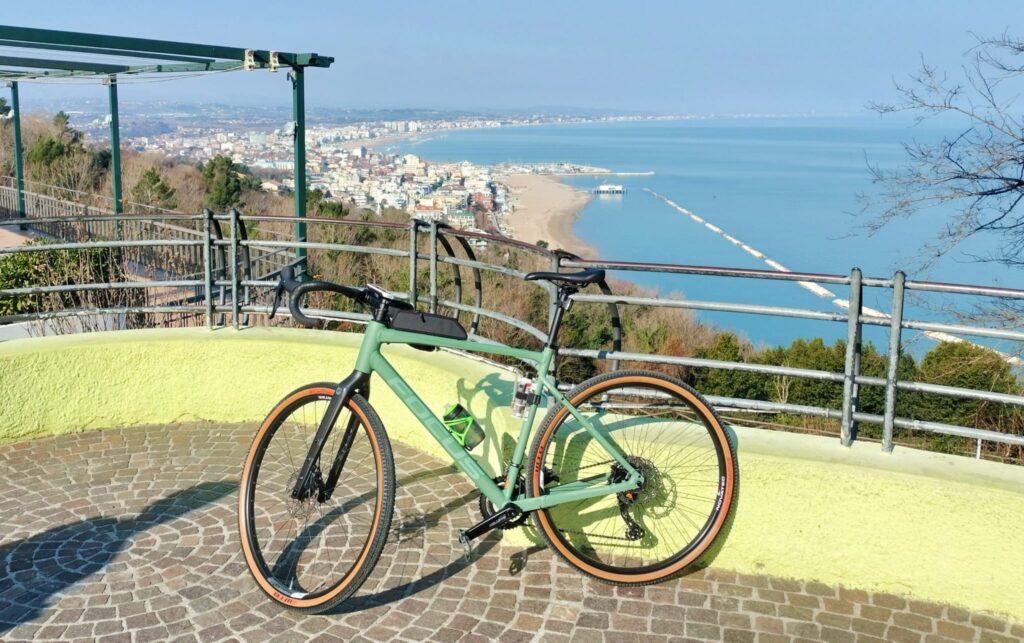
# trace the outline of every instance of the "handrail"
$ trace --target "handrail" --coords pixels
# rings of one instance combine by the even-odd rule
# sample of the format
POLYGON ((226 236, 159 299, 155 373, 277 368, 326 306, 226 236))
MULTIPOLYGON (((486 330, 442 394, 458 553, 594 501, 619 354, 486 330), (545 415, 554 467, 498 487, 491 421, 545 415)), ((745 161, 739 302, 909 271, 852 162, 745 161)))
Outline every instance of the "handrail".
MULTIPOLYGON (((0 249, 0 256, 13 253, 129 248, 165 248, 167 252, 196 250, 200 262, 189 275, 168 275, 166 279, 133 279, 115 283, 84 283, 0 288, 0 296, 46 295, 79 291, 177 289, 190 292, 171 304, 106 308, 71 308, 1 317, 0 323, 99 314, 147 313, 201 315, 212 326, 215 316, 222 326, 230 316, 235 326, 249 324, 251 315, 267 315, 270 307, 256 303, 252 295, 275 284, 270 278, 285 264, 293 263, 290 250, 302 248, 387 257, 408 262, 412 285, 420 260, 430 268, 428 290, 416 292, 415 302, 471 314, 471 335, 479 338, 479 322, 484 317, 520 330, 541 342, 547 334, 526 321, 483 306, 483 273, 519 279, 523 271, 478 258, 470 242, 479 240, 525 250, 549 261, 552 268, 602 268, 606 270, 849 285, 853 303, 843 312, 755 304, 616 294, 604 283, 600 294, 580 293, 573 296, 575 303, 608 305, 615 325, 611 348, 562 347, 560 355, 612 362, 638 362, 747 372, 776 377, 789 377, 844 384, 842 409, 812 407, 760 400, 712 398, 713 403, 737 410, 796 413, 840 420, 845 443, 855 438, 857 423, 869 422, 883 425, 883 448, 891 451, 895 427, 1016 445, 1024 445, 1024 437, 986 430, 897 417, 894 405, 898 392, 916 392, 1024 407, 1024 396, 898 379, 895 367, 901 351, 899 331, 912 330, 952 337, 975 336, 1024 342, 1023 331, 910 319, 903 316, 902 305, 906 290, 1024 300, 1024 289, 991 286, 908 280, 898 273, 893 278, 864 277, 856 269, 848 275, 763 270, 678 264, 585 259, 492 234, 458 230, 442 224, 413 221, 409 224, 310 217, 305 220, 309 226, 365 227, 406 232, 411 242, 405 249, 285 239, 251 238, 246 225, 261 222, 288 222, 291 217, 251 216, 235 213, 192 215, 172 212, 114 215, 76 204, 40 194, 45 203, 24 218, 0 218, 0 226, 86 226, 84 239, 0 249), (849 326, 845 372, 623 351, 619 306, 661 307, 808 319, 849 326), (884 378, 860 374, 861 334, 864 325, 890 328, 888 368, 884 378), (893 291, 892 314, 862 308, 860 291, 866 287, 893 291), (858 409, 860 386, 884 388, 886 413, 877 416, 858 409), (153 238, 103 238, 87 226, 95 223, 145 226, 138 231, 153 238), (439 265, 450 265, 454 293, 450 299, 439 295, 439 265), (461 268, 473 270, 473 304, 466 304, 461 268), (417 234, 427 232, 431 242, 426 253, 416 247, 417 234), (453 239, 462 247, 465 258, 456 255, 453 239), (230 225, 229 234, 218 233, 222 222, 230 225), (254 267, 258 260, 266 265, 257 272, 254 267), (68 216, 52 216, 56 212, 69 212, 68 216), (184 227, 177 222, 203 225, 184 227)), ((325 319, 362 323, 368 318, 361 313, 315 310, 310 313, 325 319)), ((0 187, 0 216, 16 214, 9 208, 11 188, 0 187)))

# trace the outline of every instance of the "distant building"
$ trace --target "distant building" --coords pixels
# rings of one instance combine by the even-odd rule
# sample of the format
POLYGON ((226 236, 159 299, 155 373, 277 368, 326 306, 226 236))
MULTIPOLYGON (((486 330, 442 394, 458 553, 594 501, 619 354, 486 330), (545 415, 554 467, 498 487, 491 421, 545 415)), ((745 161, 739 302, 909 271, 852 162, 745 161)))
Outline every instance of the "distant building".
POLYGON ((448 224, 458 229, 467 229, 473 227, 475 224, 475 215, 467 210, 451 210, 445 215, 445 219, 448 224))
POLYGON ((442 221, 444 217, 444 211, 440 208, 433 206, 426 206, 418 204, 413 209, 411 216, 416 219, 424 221, 442 221))
POLYGON ((284 186, 280 182, 272 180, 266 180, 261 183, 261 191, 277 194, 279 194, 284 191, 284 186))
POLYGON ((492 211, 494 208, 493 198, 490 192, 476 192, 470 197, 471 205, 478 210, 488 211, 492 211))

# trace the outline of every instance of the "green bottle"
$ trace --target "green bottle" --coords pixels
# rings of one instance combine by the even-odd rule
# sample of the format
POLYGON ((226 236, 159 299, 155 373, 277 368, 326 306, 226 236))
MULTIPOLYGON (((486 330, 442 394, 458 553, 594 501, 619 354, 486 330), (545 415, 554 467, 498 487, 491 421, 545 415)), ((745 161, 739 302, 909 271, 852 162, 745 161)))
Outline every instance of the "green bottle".
POLYGON ((472 450, 486 438, 483 430, 468 411, 460 404, 456 403, 449 406, 443 418, 443 424, 456 440, 468 451, 472 450))

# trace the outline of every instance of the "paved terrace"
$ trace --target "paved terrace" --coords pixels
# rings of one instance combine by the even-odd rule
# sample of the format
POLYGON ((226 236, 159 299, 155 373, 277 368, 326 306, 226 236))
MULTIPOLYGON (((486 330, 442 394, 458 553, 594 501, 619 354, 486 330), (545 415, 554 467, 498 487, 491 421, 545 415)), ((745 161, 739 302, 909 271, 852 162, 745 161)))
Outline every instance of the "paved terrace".
MULTIPOLYGON (((238 472, 254 427, 246 413, 260 414, 293 385, 343 369, 355 339, 292 331, 217 332, 188 330, 20 340, 0 345, 0 387, 8 397, 0 408, 0 426, 8 442, 0 448, 0 639, 110 639, 115 640, 303 640, 313 637, 346 640, 652 640, 1007 641, 1024 639, 1018 563, 1022 558, 1021 478, 1017 469, 901 450, 889 457, 870 444, 850 450, 801 436, 768 436, 738 428, 743 492, 735 526, 724 551, 705 569, 673 582, 646 588, 614 588, 585 579, 535 545, 525 530, 494 534, 478 545, 470 562, 455 541, 456 531, 476 521, 476 495, 464 478, 416 443, 386 394, 375 398, 393 435, 399 483, 396 517, 385 555, 360 593, 337 613, 312 617, 284 611, 259 593, 240 558, 235 509, 238 472), (65 397, 50 405, 39 399, 39 378, 59 383, 65 397), (243 393, 237 387, 241 373, 249 374, 243 393), (786 459, 768 452, 782 444, 786 459)), ((399 353, 395 362, 416 382, 433 368, 426 400, 457 390, 478 416, 489 415, 502 427, 503 389, 490 368, 452 356, 399 353), (460 375, 438 378, 438 368, 460 375)))
POLYGON ((539 547, 503 544, 497 536, 480 543, 471 562, 465 560, 453 534, 476 519, 476 492, 445 464, 399 444, 396 449, 399 485, 396 520, 384 556, 357 599, 336 614, 312 617, 283 610, 265 598, 252 582, 239 553, 235 509, 238 466, 251 440, 251 425, 186 425, 107 430, 41 439, 0 449, 0 516, 0 631, 4 639, 90 639, 101 635, 122 641, 260 639, 297 640, 321 634, 338 640, 391 639, 466 641, 726 639, 732 641, 780 641, 798 638, 835 641, 900 640, 1008 641, 1024 638, 1024 626, 968 610, 881 593, 711 569, 666 585, 643 588, 615 588, 584 579, 539 547))

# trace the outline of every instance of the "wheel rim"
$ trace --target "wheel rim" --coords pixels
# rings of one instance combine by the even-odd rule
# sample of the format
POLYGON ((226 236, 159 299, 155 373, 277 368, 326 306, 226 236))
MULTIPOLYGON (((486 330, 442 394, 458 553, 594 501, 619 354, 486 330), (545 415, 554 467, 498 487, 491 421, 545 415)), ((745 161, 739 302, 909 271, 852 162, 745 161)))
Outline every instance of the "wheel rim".
MULTIPOLYGON (((283 602, 300 606, 319 604, 338 594, 362 566, 378 523, 383 495, 383 472, 378 446, 364 418, 359 413, 355 415, 358 426, 351 450, 333 495, 322 504, 314 497, 301 502, 291 498, 291 491, 306 453, 333 392, 329 389, 309 391, 282 404, 261 429, 261 439, 251 455, 246 478, 245 536, 249 542, 253 569, 268 585, 263 588, 283 602)), ((342 411, 325 445, 319 462, 320 480, 326 479, 353 410, 348 408, 342 411)))
MULTIPOLYGON (((719 438, 720 426, 695 398, 682 395, 655 378, 634 378, 630 380, 611 380, 583 391, 572 400, 575 407, 619 446, 632 466, 644 475, 645 485, 629 496, 621 494, 555 506, 540 513, 541 524, 562 550, 593 571, 638 576, 686 566, 706 548, 710 535, 720 527, 730 491, 731 462, 719 438), (642 535, 633 532, 623 513, 642 531, 642 535)), ((574 417, 565 412, 552 428, 538 456, 537 486, 547 492, 558 485, 603 476, 614 482, 622 471, 574 417)))

